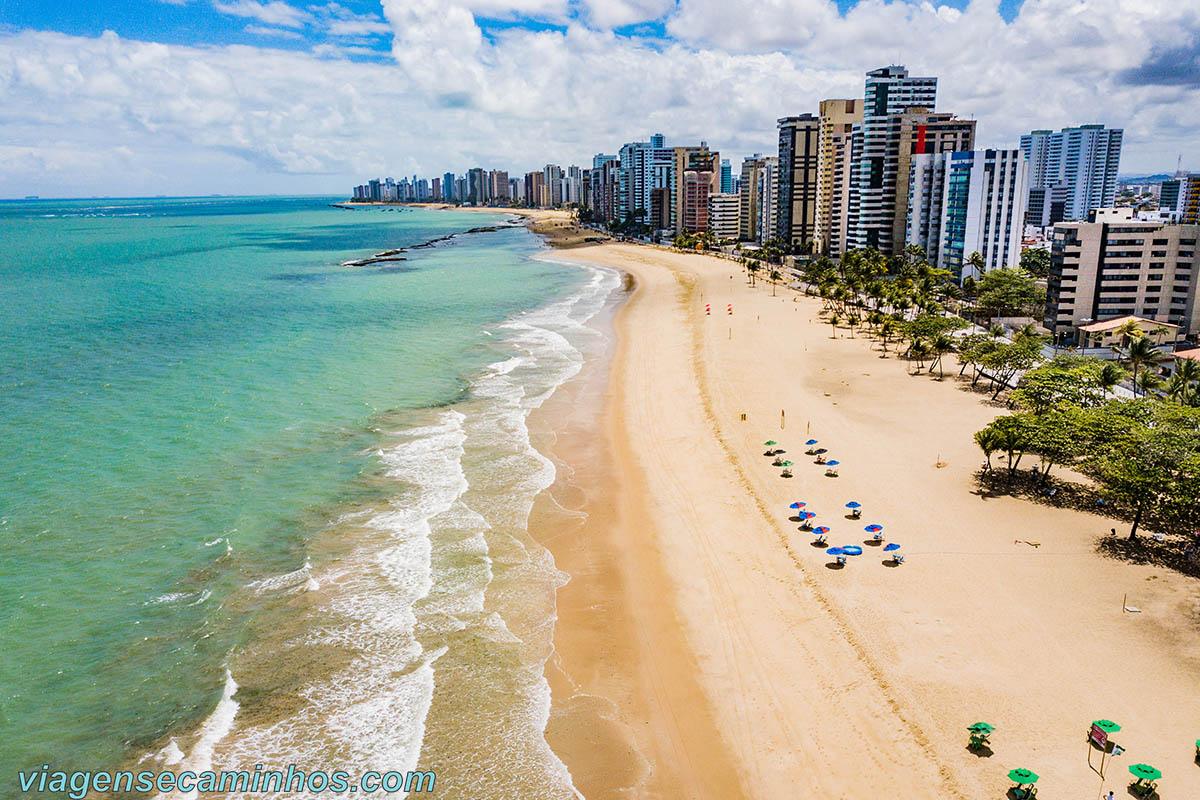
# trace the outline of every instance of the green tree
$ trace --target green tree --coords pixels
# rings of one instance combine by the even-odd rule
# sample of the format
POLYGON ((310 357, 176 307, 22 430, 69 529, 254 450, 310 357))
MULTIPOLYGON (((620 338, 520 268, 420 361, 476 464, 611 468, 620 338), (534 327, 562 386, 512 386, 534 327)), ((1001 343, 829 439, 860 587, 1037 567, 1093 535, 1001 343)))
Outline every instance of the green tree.
POLYGON ((939 378, 944 378, 943 362, 945 354, 956 352, 956 342, 954 338, 946 333, 940 333, 930 342, 930 347, 935 359, 928 370, 932 372, 934 365, 938 366, 939 370, 939 378))
POLYGON ((1034 278, 1044 278, 1048 276, 1051 261, 1049 250, 1042 248, 1027 248, 1022 251, 1020 258, 1020 268, 1026 271, 1034 278))
POLYGON ((1148 513, 1183 530, 1194 529, 1200 522, 1200 410, 1147 400, 1107 405, 1095 412, 1096 424, 1109 426, 1111 440, 1094 449, 1094 453, 1084 466, 1085 472, 1095 479, 1110 498, 1134 512, 1129 538, 1134 540, 1140 525, 1148 513))
POLYGON ((1124 359, 1130 363, 1133 373, 1135 389, 1140 388, 1140 373, 1143 366, 1153 361, 1159 354, 1152 341, 1144 335, 1137 335, 1130 338, 1126 347, 1120 353, 1124 359))
POLYGON ((988 318, 999 316, 1026 316, 1041 317, 1041 309, 1045 302, 1045 292, 1028 273, 1019 268, 994 270, 984 273, 978 283, 978 308, 988 318))
POLYGON ((1118 364, 1110 361, 1106 361, 1097 376, 1097 382, 1103 391, 1105 398, 1112 392, 1112 390, 1124 380, 1127 374, 1118 364))

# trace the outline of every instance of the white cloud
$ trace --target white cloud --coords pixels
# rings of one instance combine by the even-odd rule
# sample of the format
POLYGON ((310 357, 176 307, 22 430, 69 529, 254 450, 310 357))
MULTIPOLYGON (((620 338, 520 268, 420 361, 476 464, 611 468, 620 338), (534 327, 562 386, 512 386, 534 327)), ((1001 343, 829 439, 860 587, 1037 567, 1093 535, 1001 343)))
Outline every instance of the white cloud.
POLYGON ((276 28, 255 24, 247 24, 243 30, 248 33, 256 35, 289 39, 296 40, 304 40, 303 35, 295 31, 281 28, 276 28))
POLYGON ((254 19, 267 24, 293 28, 303 27, 305 23, 311 20, 311 15, 280 0, 271 0, 267 2, 257 2, 257 0, 233 0, 233 2, 225 2, 213 0, 214 9, 225 14, 254 19))
MULTIPOLYGON (((93 39, 46 33, 0 34, 0 123, 7 148, 0 155, 0 194, 73 193, 340 190, 371 175, 458 172, 479 164, 521 172, 550 162, 587 164, 594 152, 613 152, 622 143, 661 130, 673 142, 707 141, 736 163, 743 155, 776 147, 775 118, 815 109, 823 97, 861 97, 864 71, 899 60, 915 73, 939 76, 938 108, 978 118, 978 146, 1015 147, 1020 132, 1097 121, 1126 129, 1123 172, 1173 169, 1176 153, 1200 153, 1200 133, 1186 121, 1200 117, 1200 71, 1188 67, 1200 42, 1200 18, 1178 5, 1155 5, 1133 14, 1118 0, 1070 0, 1028 0, 1011 25, 998 16, 996 0, 975 0, 963 11, 934 5, 866 0, 843 17, 826 0, 764 0, 733 17, 718 0, 682 0, 667 22, 678 42, 639 40, 571 21, 564 32, 509 28, 484 38, 468 1, 383 0, 383 12, 393 34, 392 63, 349 61, 372 51, 320 44, 309 53, 246 47, 179 47, 123 40, 110 33, 93 39), (120 146, 134 155, 121 162, 120 146)), ((309 31, 376 19, 331 3, 307 8, 309 31)))

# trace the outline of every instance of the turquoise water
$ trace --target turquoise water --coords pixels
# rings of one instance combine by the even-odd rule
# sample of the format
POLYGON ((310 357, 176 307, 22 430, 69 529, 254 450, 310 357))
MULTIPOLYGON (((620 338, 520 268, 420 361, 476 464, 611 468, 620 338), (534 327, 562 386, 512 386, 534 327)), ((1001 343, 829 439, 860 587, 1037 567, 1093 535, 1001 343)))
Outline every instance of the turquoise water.
MULTIPOLYGON (((548 481, 545 460, 529 451, 523 416, 579 366, 581 326, 612 288, 614 277, 533 258, 543 247, 523 227, 468 234, 402 254, 406 261, 347 268, 341 262, 504 221, 504 216, 383 208, 337 209, 320 197, 0 203, 0 742, 0 796, 10 796, 16 770, 48 763, 62 769, 112 768, 153 751, 165 763, 229 762, 287 754, 316 766, 369 765, 382 758, 410 768, 462 753, 454 720, 464 707, 480 708, 477 684, 519 683, 526 701, 483 701, 500 736, 549 702, 537 694, 547 637, 512 633, 544 627, 560 577, 520 532, 530 496, 548 481), (505 628, 492 646, 481 631, 505 628), (361 719, 349 713, 375 703, 361 719)), ((491 797, 480 776, 462 775, 460 797, 491 797)), ((528 751, 555 770, 534 735, 528 751)))

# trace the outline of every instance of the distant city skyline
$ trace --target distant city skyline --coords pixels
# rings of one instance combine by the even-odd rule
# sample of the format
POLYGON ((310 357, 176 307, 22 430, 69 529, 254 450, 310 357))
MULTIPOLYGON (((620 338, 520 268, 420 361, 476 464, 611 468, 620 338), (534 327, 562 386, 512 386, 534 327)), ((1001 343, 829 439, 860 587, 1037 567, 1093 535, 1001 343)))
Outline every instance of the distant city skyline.
POLYGON ((1012 149, 1023 133, 1095 122, 1124 130, 1122 174, 1172 173, 1181 154, 1183 168, 1200 169, 1200 130, 1190 123, 1200 111, 1200 20, 1178 4, 1132 14, 1105 0, 945 3, 803 0, 738 10, 710 0, 568 3, 563 0, 394 0, 309 4, 272 0, 132 0, 119 6, 94 0, 67 5, 37 0, 6 9, 0 32, 0 110, 7 140, 0 146, 0 197, 44 196, 338 193, 367 176, 460 174, 481 163, 522 175, 550 163, 587 165, 593 155, 658 130, 674 142, 706 142, 735 166, 753 152, 774 153, 780 117, 814 112, 822 98, 860 98, 863 73, 886 63, 906 64, 913 75, 940 75, 938 106, 981 125, 977 148, 1012 149))

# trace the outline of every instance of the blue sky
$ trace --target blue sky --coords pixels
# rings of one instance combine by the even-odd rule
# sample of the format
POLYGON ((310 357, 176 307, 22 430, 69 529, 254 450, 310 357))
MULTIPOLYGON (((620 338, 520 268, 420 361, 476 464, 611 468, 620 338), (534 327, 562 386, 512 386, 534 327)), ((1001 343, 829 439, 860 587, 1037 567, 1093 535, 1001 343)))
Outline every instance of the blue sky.
POLYGON ((657 0, 80 0, 0 0, 0 196, 275 191, 338 191, 371 175, 436 174, 484 165, 520 173, 548 162, 589 164, 591 155, 661 130, 674 143, 705 140, 736 163, 745 155, 774 149, 776 117, 815 110, 821 98, 861 96, 864 71, 897 61, 939 80, 938 108, 978 119, 978 147, 1014 147, 1022 131, 1096 122, 1126 129, 1123 173, 1161 171, 1200 152, 1200 14, 1180 2, 1131 6, 1122 0, 657 0))

